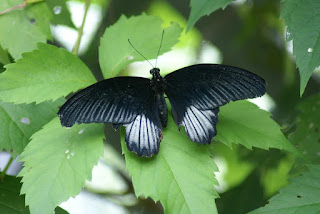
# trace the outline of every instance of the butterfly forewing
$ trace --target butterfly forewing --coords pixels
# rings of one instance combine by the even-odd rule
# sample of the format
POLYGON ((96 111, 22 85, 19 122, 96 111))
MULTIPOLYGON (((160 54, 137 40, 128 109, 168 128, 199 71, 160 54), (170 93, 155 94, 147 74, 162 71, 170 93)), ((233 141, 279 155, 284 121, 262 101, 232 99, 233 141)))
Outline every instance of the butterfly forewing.
POLYGON ((260 77, 248 71, 238 68, 224 65, 206 64, 201 64, 197 65, 194 65, 180 69, 165 76, 166 83, 167 83, 165 92, 168 96, 173 93, 183 97, 183 103, 188 106, 192 105, 200 109, 211 109, 216 108, 229 102, 233 101, 261 96, 265 93, 265 81, 260 77))
POLYGON ((145 89, 149 87, 150 79, 135 77, 117 77, 114 78, 103 80, 84 89, 72 96, 60 109, 58 113, 62 125, 69 127, 76 123, 88 123, 97 122, 123 124, 132 122, 136 116, 140 113, 141 109, 145 106, 147 96, 149 92, 145 89))

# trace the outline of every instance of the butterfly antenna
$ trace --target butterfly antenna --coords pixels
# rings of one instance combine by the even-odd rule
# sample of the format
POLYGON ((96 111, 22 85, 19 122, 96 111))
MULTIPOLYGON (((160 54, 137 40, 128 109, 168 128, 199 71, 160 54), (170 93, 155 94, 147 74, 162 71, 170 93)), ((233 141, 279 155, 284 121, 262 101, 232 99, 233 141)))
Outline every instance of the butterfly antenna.
POLYGON ((155 68, 154 67, 147 58, 143 55, 134 47, 130 41, 130 39, 128 39, 129 44, 131 45, 134 50, 148 62, 151 66, 151 67, 155 68))
POLYGON ((160 51, 162 45, 164 34, 164 29, 162 32, 161 40, 157 55, 155 64, 155 68, 157 66, 157 62, 160 51))

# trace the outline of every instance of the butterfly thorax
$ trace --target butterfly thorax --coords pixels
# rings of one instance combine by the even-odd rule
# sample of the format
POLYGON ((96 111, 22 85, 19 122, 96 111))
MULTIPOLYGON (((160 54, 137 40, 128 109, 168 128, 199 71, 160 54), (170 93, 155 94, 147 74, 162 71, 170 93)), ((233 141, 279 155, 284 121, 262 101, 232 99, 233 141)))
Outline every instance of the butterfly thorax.
POLYGON ((164 86, 165 86, 163 77, 160 74, 160 69, 158 68, 154 68, 150 70, 150 72, 152 75, 152 79, 150 81, 150 85, 153 90, 157 93, 163 93, 164 91, 164 86))
POLYGON ((151 88, 155 91, 156 97, 156 101, 158 109, 159 117, 162 127, 166 127, 167 125, 168 115, 168 111, 166 102, 164 96, 164 89, 165 85, 164 83, 164 79, 160 74, 160 69, 158 68, 154 68, 150 70, 150 72, 152 75, 152 79, 150 80, 150 84, 151 88))

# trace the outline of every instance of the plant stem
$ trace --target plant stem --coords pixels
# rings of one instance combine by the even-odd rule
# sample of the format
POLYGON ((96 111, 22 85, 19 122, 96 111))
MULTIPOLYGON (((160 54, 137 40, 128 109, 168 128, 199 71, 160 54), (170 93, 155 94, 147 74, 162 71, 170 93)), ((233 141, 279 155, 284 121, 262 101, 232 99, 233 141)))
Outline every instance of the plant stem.
POLYGON ((0 11, 0 15, 2 15, 11 11, 18 8, 25 7, 27 3, 26 4, 27 0, 25 0, 22 4, 18 5, 15 6, 7 9, 1 12, 0 11))
POLYGON ((3 181, 7 171, 13 160, 13 157, 11 157, 6 165, 4 169, 0 174, 0 181, 3 181))
POLYGON ((78 37, 74 46, 72 50, 72 54, 77 55, 78 53, 79 48, 80 46, 81 40, 83 33, 83 29, 84 27, 87 14, 91 1, 92 0, 86 0, 85 5, 85 10, 81 26, 78 29, 78 37))

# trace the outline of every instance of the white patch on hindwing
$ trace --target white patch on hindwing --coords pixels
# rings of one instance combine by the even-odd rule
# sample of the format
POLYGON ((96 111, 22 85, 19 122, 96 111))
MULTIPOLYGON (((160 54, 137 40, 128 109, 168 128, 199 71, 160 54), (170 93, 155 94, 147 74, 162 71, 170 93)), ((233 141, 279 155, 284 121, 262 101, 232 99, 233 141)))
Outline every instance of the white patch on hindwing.
POLYGON ((189 106, 188 108, 187 106, 182 122, 181 120, 181 125, 183 125, 187 134, 191 140, 198 143, 198 144, 202 143, 206 144, 211 142, 212 138, 216 135, 216 125, 218 121, 218 109, 208 110, 200 110, 193 106, 189 106))

